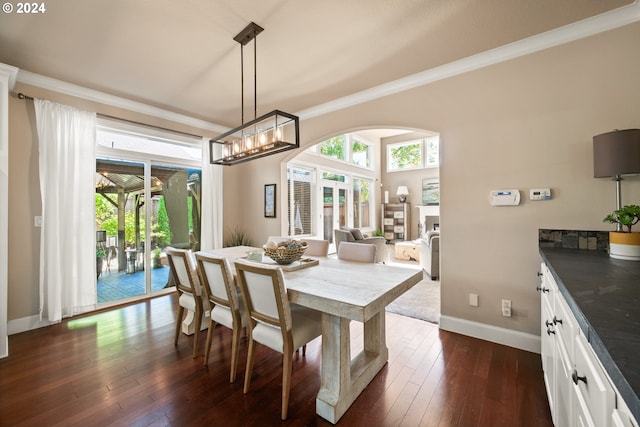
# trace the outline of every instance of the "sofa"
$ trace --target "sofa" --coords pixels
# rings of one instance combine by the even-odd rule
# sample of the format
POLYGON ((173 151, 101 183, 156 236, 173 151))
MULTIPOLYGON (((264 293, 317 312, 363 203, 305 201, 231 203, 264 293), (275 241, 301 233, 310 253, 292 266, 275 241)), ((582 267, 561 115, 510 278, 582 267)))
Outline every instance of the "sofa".
POLYGON ((342 241, 369 244, 374 244, 376 247, 376 251, 375 262, 380 262, 384 263, 386 261, 387 255, 386 241, 384 237, 380 236, 368 237, 363 234, 358 228, 343 228, 334 230, 334 234, 336 249, 337 250, 342 241))
POLYGON ((437 280, 439 277, 440 262, 439 257, 439 231, 428 231, 422 241, 420 259, 421 265, 426 274, 433 280, 437 280))

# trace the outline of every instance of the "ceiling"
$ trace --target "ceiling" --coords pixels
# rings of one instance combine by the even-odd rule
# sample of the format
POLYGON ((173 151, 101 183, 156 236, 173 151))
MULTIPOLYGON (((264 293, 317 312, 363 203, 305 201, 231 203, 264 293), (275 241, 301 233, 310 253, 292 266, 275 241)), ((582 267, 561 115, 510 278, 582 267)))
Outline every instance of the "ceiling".
MULTIPOLYGON (((571 23, 629 4, 631 0, 265 0, 258 1, 235 0, 66 0, 45 2, 46 12, 37 14, 0 13, 0 62, 39 74, 230 127, 240 124, 240 45, 232 39, 252 20, 265 29, 257 38, 257 115, 264 114, 276 108, 295 114, 305 109, 571 23)), ((245 121, 253 117, 253 46, 250 42, 245 49, 245 121)))

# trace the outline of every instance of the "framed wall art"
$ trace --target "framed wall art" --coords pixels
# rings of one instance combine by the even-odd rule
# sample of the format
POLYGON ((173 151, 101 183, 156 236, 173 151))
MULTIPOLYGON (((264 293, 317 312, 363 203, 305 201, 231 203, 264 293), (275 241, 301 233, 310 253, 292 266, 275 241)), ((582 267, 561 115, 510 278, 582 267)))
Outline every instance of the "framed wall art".
POLYGON ((435 206, 440 204, 440 195, 439 178, 425 178, 422 182, 422 205, 427 206, 435 206))
POLYGON ((266 184, 264 191, 264 217, 269 218, 276 218, 276 184, 266 184))

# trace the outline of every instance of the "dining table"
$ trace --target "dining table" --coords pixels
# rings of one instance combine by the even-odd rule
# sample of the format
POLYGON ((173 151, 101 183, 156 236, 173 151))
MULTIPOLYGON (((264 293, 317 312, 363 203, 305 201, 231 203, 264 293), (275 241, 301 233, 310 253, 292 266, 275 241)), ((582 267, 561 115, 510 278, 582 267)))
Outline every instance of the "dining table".
MULTIPOLYGON (((289 301, 322 312, 322 352, 321 385, 316 400, 316 413, 333 424, 337 423, 352 404, 388 361, 388 349, 386 344, 385 307, 424 278, 422 270, 380 263, 373 264, 341 260, 333 257, 311 257, 319 262, 305 268, 296 268, 295 264, 291 266, 282 266, 289 301), (350 320, 363 323, 363 348, 360 353, 351 357, 350 320)), ((256 252, 261 250, 247 245, 206 251, 232 260, 247 257, 250 252, 256 252)), ((265 264, 276 265, 265 256, 261 262, 265 264)))

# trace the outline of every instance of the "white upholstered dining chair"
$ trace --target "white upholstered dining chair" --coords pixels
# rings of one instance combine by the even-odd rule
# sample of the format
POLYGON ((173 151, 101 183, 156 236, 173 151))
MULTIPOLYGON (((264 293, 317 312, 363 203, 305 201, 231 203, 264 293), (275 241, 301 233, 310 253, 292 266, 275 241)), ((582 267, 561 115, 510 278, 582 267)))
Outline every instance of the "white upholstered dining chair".
POLYGON ((326 257, 328 256, 329 247, 330 243, 328 240, 306 239, 301 239, 301 242, 307 242, 307 248, 304 253, 305 256, 326 257))
POLYGON ((179 297, 179 305, 176 322, 174 345, 177 346, 185 308, 195 313, 194 321, 195 327, 194 333, 193 356, 195 359, 197 353, 198 341, 203 313, 203 301, 201 295, 201 290, 193 258, 190 251, 168 247, 166 251, 171 273, 173 277, 179 297))
POLYGON ((273 266, 263 266, 244 260, 235 260, 237 276, 250 318, 249 346, 244 383, 244 393, 248 393, 255 356, 255 343, 258 342, 270 348, 283 354, 282 395, 282 403, 281 416, 283 420, 287 418, 292 368, 292 360, 296 349, 302 347, 305 355, 306 344, 322 334, 321 313, 304 307, 289 303, 282 268, 273 266))
POLYGON ((215 324, 218 323, 232 330, 231 366, 230 373, 230 383, 235 382, 236 377, 240 338, 242 329, 248 326, 248 315, 245 310, 244 303, 238 291, 230 264, 227 258, 201 252, 195 254, 197 270, 202 288, 211 308, 209 324, 205 348, 204 365, 208 364, 209 357, 215 324))
POLYGON ((350 261, 373 263, 376 261, 376 246, 372 244, 367 244, 348 242, 343 242, 338 246, 337 255, 338 259, 350 261))

